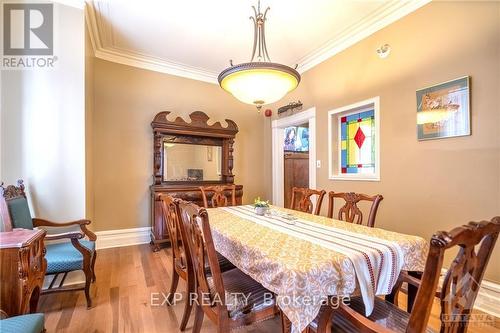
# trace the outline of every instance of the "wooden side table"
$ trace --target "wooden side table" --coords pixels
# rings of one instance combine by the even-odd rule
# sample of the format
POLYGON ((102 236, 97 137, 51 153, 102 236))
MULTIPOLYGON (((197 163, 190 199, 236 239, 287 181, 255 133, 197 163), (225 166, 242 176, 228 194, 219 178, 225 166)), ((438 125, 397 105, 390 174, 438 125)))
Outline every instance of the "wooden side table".
POLYGON ((6 313, 9 317, 19 315, 36 312, 39 296, 42 288, 47 265, 45 256, 44 237, 47 231, 41 230, 15 229, 13 231, 5 232, 0 232, 0 309, 6 313))

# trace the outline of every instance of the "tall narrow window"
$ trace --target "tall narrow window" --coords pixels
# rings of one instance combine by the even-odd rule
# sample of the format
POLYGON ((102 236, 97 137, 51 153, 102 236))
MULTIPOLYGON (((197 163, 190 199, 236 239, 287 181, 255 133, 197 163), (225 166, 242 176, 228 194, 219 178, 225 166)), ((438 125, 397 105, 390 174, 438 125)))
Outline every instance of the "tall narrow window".
POLYGON ((329 173, 330 179, 370 180, 379 180, 380 169, 379 164, 379 97, 333 110, 328 113, 329 119, 329 173))

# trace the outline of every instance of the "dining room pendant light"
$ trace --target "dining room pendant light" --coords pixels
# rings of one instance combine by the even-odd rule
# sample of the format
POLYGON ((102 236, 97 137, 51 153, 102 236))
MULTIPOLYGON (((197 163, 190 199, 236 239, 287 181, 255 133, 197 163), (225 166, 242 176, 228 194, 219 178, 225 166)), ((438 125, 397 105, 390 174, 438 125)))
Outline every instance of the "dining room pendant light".
POLYGON ((222 71, 218 77, 218 81, 221 87, 242 102, 249 104, 255 105, 259 111, 263 105, 269 104, 277 101, 284 97, 287 93, 295 89, 298 85, 300 81, 300 74, 294 69, 285 65, 271 62, 266 46, 265 35, 265 25, 266 17, 269 7, 262 14, 260 8, 260 0, 256 9, 253 5, 254 16, 249 18, 254 22, 254 39, 252 55, 250 62, 233 65, 231 60, 230 62, 231 66, 222 71))

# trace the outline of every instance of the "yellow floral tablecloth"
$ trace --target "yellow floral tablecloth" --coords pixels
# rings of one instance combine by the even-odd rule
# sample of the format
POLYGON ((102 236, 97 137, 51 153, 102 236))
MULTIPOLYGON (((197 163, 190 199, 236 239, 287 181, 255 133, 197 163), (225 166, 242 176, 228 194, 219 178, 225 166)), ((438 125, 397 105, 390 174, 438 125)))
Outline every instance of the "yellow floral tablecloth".
MULTIPOLYGON (((277 304, 293 324, 292 332, 300 332, 315 318, 319 311, 323 299, 330 295, 341 296, 353 294, 357 288, 356 274, 351 260, 345 255, 309 240, 303 239, 254 222, 250 219, 239 216, 223 208, 208 209, 213 239, 217 250, 241 270, 278 296, 277 304)), ((420 237, 402 234, 377 228, 372 228, 272 206, 271 211, 275 214, 284 214, 289 213, 307 223, 317 224, 357 233, 396 243, 403 254, 403 270, 416 271, 423 271, 428 249, 428 242, 420 237)))

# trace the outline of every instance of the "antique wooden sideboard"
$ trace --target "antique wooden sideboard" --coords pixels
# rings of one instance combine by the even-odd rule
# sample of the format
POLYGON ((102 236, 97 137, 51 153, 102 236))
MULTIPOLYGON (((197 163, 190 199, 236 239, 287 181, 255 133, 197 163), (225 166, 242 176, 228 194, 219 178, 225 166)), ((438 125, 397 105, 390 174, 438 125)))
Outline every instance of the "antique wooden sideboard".
POLYGON ((4 312, 8 317, 36 312, 39 297, 43 283, 47 265, 44 256, 45 252, 44 239, 46 232, 41 230, 15 229, 11 231, 0 232, 0 276, 1 280, 0 287, 0 310, 4 312))
MULTIPOLYGON (((169 110, 157 114, 151 123, 154 141, 153 148, 153 183, 150 188, 151 202, 151 241, 154 251, 159 251, 161 244, 169 242, 167 227, 163 219, 159 197, 163 193, 202 205, 203 201, 199 187, 213 185, 234 185, 233 164, 233 144, 238 128, 234 121, 226 119, 228 126, 224 127, 218 122, 211 125, 208 124, 209 117, 201 111, 194 112, 189 115, 191 122, 187 122, 180 117, 172 121, 168 120, 169 110)), ((236 188, 236 202, 240 205, 243 193, 243 187, 239 184, 236 188)))

